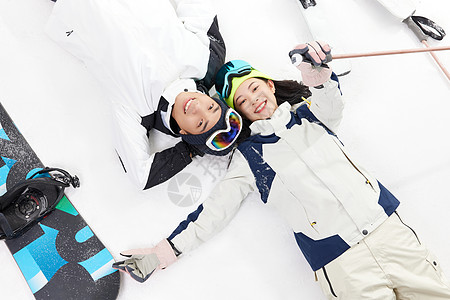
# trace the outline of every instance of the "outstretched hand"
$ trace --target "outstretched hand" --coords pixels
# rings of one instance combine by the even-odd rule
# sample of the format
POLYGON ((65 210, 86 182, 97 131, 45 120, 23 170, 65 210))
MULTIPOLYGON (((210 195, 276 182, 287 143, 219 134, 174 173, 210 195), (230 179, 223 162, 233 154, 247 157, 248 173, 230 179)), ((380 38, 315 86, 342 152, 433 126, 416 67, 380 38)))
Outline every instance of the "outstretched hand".
POLYGON ((126 260, 114 263, 111 267, 128 274, 135 280, 142 283, 146 281, 156 270, 165 268, 177 260, 176 254, 167 240, 163 240, 154 247, 148 248, 127 250, 121 253, 122 256, 129 257, 126 260))
POLYGON ((295 46, 293 50, 289 52, 289 55, 293 64, 297 66, 302 62, 306 62, 311 63, 315 66, 322 66, 331 61, 332 59, 331 54, 331 50, 330 46, 326 43, 317 41, 312 42, 295 46), (302 59, 299 59, 299 54, 302 59))
POLYGON ((312 87, 316 87, 320 86, 330 78, 332 71, 327 64, 327 63, 331 61, 331 49, 328 44, 321 42, 312 42, 310 43, 297 45, 289 54, 291 61, 302 73, 302 80, 305 85, 312 87))

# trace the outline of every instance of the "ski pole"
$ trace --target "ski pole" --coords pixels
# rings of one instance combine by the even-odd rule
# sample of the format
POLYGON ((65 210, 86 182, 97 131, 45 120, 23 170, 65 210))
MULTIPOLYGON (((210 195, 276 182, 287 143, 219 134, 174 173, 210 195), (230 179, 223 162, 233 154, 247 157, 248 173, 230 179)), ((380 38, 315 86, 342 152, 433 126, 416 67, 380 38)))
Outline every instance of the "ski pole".
MULTIPOLYGON (((450 74, 448 70, 446 69, 437 56, 433 51, 430 51, 431 56, 433 57, 435 61, 438 65, 449 80, 450 80, 450 74)), ((422 40, 422 43, 428 48, 426 49, 431 49, 431 48, 426 40, 422 40)))
POLYGON ((414 53, 429 52, 433 55, 433 51, 437 51, 450 50, 450 46, 431 47, 427 46, 428 48, 407 49, 399 50, 393 50, 374 52, 360 53, 346 54, 342 54, 332 55, 332 59, 358 58, 360 57, 381 56, 386 55, 405 54, 414 53))
MULTIPOLYGON (((445 31, 441 27, 431 20, 424 17, 418 16, 411 16, 402 21, 413 31, 413 32, 422 44, 423 44, 429 49, 431 49, 427 41, 428 35, 434 39, 438 40, 442 40, 445 35, 445 31)), ((437 64, 449 80, 450 82, 450 75, 449 73, 440 61, 437 56, 434 52, 430 51, 431 55, 437 64)))

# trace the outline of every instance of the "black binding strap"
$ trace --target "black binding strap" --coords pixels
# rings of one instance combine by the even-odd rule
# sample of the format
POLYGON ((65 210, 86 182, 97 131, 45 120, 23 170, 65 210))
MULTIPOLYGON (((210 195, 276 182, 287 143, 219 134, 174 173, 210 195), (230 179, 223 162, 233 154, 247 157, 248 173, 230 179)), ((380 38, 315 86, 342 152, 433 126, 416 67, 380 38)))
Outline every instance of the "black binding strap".
POLYGON ((64 170, 59 168, 54 168, 46 167, 36 172, 31 176, 27 179, 32 179, 36 176, 42 174, 53 172, 58 172, 60 173, 52 174, 53 178, 56 182, 52 184, 57 185, 63 184, 61 185, 68 188, 70 184, 71 185, 75 188, 80 187, 80 183, 79 178, 75 175, 76 176, 69 175, 71 174, 64 170))
POLYGON ((446 34, 442 27, 441 27, 431 20, 427 18, 420 16, 411 16, 412 21, 421 29, 424 34, 436 40, 442 40, 446 34))
POLYGON ((13 231, 9 223, 3 213, 0 212, 0 227, 3 231, 4 233, 7 237, 11 237, 13 235, 13 231))

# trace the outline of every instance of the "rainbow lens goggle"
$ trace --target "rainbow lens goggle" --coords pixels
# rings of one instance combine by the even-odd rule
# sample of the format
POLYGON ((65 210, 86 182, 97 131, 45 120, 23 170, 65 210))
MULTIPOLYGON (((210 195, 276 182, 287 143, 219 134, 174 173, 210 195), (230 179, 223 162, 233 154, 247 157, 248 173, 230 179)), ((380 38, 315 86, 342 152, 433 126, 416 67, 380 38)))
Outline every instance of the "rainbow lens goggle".
POLYGON ((206 144, 211 150, 218 151, 224 150, 228 148, 233 145, 240 133, 242 126, 242 119, 240 115, 236 111, 231 108, 229 108, 226 114, 225 119, 228 128, 218 130, 215 132, 207 139, 206 144))
POLYGON ((233 77, 240 77, 249 74, 252 70, 251 65, 246 62, 242 60, 234 60, 228 62, 224 65, 221 68, 218 72, 216 76, 216 90, 221 99, 225 99, 228 98, 231 92, 232 82, 233 77))

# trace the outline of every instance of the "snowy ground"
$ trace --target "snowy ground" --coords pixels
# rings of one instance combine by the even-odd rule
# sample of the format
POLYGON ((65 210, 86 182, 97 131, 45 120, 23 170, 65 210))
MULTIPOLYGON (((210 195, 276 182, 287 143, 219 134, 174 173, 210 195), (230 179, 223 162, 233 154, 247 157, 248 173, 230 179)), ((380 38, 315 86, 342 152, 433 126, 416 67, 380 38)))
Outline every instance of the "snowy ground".
MULTIPOLYGON (((166 237, 179 222, 202 201, 223 173, 224 161, 208 159, 192 165, 197 168, 188 169, 177 179, 192 178, 191 188, 173 181, 147 192, 137 191, 124 174, 113 150, 108 101, 82 63, 55 45, 44 33, 44 26, 53 6, 49 0, 0 0, 0 100, 43 162, 52 166, 62 167, 79 176, 82 181, 81 189, 68 192, 69 197, 99 237, 118 260, 120 250, 151 245, 166 237), (185 195, 195 203, 185 206, 175 202, 177 194, 185 195)), ((450 181, 450 117, 450 84, 427 53, 352 60, 352 72, 340 80, 347 103, 345 115, 339 134, 348 149, 402 201, 399 212, 440 259, 445 272, 450 277, 449 203, 450 197, 447 188, 450 181)), ((274 212, 269 210, 253 195, 244 204, 237 216, 223 232, 198 249, 186 255, 169 269, 156 274, 144 284, 139 284, 127 277, 122 277, 119 299, 324 299, 311 271, 298 249, 289 228, 274 212)), ((220 25, 228 47, 228 59, 242 58, 249 61, 257 68, 277 78, 300 78, 290 64, 287 53, 295 44, 304 41, 304 25, 295 0, 213 0, 217 5, 220 25)), ((327 7, 329 22, 334 29, 333 39, 350 52, 422 47, 408 28, 375 1, 367 0, 316 0, 327 7)), ((3 299, 34 299, 4 243, 0 243, 0 279, 3 299)), ((417 6, 417 14, 431 18, 450 32, 450 3, 445 0, 420 0, 417 6)), ((444 64, 450 69, 450 51, 437 53, 444 64)), ((441 42, 429 41, 433 45, 450 45, 448 36, 441 42)))

